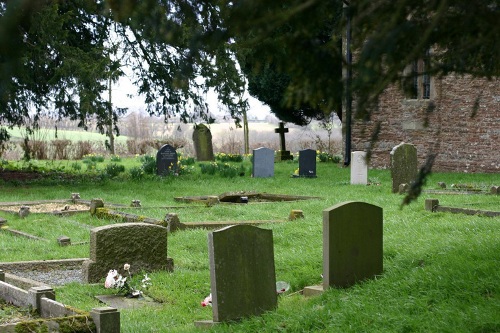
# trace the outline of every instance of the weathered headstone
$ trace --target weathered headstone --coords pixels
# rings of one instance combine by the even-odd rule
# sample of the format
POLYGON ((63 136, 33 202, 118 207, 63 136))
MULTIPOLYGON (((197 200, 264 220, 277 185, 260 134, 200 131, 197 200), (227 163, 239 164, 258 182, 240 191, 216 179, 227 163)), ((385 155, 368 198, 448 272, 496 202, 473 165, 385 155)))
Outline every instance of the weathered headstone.
POLYGON ((272 231, 250 226, 243 225, 239 226, 231 226, 209 233, 208 239, 212 302, 213 322, 222 322, 238 320, 246 317, 260 315, 265 312, 275 309, 277 305, 277 300, 272 231))
POLYGON ((164 144, 158 151, 156 157, 157 175, 163 176, 177 173, 177 166, 178 158, 176 150, 172 145, 164 144))
POLYGON ((84 280, 89 283, 94 283, 106 277, 107 273, 112 269, 120 270, 126 262, 130 265, 132 274, 138 273, 142 271, 165 270, 172 270, 172 260, 167 257, 167 228, 160 226, 147 223, 118 223, 95 228, 90 231, 90 259, 83 262, 83 272, 84 280))
POLYGON ((256 178, 261 177, 259 178, 274 177, 274 151, 268 148, 261 147, 253 150, 252 169, 252 177, 256 178))
POLYGON ((278 161, 289 160, 293 160, 293 157, 290 152, 286 150, 285 137, 285 133, 288 133, 288 128, 286 128, 285 129, 283 121, 279 123, 279 128, 274 129, 276 134, 277 132, 280 136, 280 144, 281 150, 277 152, 276 160, 278 161))
POLYGON ((368 166, 366 158, 367 153, 362 151, 355 151, 351 153, 351 184, 355 184, 368 185, 368 166))
POLYGON ((212 135, 210 130, 205 124, 199 124, 195 126, 192 138, 193 138, 194 147, 196 155, 196 159, 199 161, 213 161, 214 157, 212 139, 212 135))
POLYGON ((375 277, 383 273, 383 212, 381 207, 362 202, 344 202, 323 211, 323 284, 318 287, 306 287, 303 294, 308 295, 314 294, 314 290, 320 292, 330 287, 348 287, 358 282, 375 277))
POLYGON ((306 149, 299 151, 299 177, 316 177, 316 151, 312 149, 306 149))
POLYGON ((417 167, 418 169, 417 151, 414 145, 405 143, 401 143, 393 148, 390 154, 391 171, 392 185, 392 193, 398 193, 400 184, 408 184, 411 186, 416 177, 418 172, 417 167))

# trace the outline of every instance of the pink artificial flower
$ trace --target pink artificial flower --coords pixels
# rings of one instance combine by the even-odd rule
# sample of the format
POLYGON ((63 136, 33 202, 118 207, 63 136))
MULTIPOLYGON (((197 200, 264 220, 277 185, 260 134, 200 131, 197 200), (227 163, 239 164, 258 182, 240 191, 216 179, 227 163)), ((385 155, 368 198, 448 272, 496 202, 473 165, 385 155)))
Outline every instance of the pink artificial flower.
POLYGON ((209 306, 207 305, 212 306, 212 296, 210 293, 209 296, 208 296, 201 302, 201 306, 204 307, 209 306))
POLYGON ((118 273, 116 270, 110 270, 106 278, 104 286, 106 287, 104 288, 113 288, 115 284, 118 273))

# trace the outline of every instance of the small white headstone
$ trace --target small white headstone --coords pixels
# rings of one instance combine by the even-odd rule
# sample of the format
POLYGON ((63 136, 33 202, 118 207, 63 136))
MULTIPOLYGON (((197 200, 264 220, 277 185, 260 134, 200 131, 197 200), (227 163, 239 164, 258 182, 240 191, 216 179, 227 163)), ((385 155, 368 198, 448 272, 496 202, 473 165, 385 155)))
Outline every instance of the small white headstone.
POLYGON ((368 165, 366 159, 366 152, 360 151, 355 151, 351 153, 351 184, 358 184, 367 185, 368 181, 368 165))

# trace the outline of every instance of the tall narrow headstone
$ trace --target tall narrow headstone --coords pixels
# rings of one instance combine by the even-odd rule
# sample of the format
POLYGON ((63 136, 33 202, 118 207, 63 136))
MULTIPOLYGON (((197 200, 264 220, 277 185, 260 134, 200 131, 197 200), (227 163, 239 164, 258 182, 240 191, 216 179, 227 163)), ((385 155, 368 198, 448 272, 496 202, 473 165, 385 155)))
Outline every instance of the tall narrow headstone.
POLYGON ((351 153, 351 184, 358 184, 367 185, 368 181, 368 165, 366 159, 366 152, 360 151, 355 151, 351 153))
POLYGON ((212 135, 210 130, 205 124, 199 124, 195 126, 193 134, 193 140, 196 156, 197 161, 213 161, 214 157, 212 139, 212 135))
POLYGON ((177 153, 174 147, 170 145, 166 144, 161 147, 158 151, 156 157, 157 171, 157 175, 163 176, 175 173, 177 172, 177 164, 178 160, 177 153))
POLYGON ((417 151, 414 145, 405 143, 401 143, 393 148, 390 154, 391 171, 392 185, 392 193, 398 193, 399 191, 400 184, 412 184, 416 177, 418 172, 418 168, 417 151))
POLYGON ((262 177, 260 178, 273 177, 274 175, 274 151, 268 148, 261 147, 253 150, 252 169, 252 176, 255 178, 262 177))
POLYGON ((279 127, 275 129, 275 133, 278 133, 280 136, 280 151, 277 152, 276 160, 280 161, 285 160, 293 160, 293 157, 290 152, 286 150, 285 137, 285 133, 288 133, 288 128, 285 128, 283 122, 279 122, 279 127))
POLYGON ((277 300, 272 231, 246 225, 230 226, 208 234, 208 239, 213 317, 213 322, 235 321, 246 317, 260 315, 265 312, 275 309, 277 305, 277 300))
POLYGON ((316 151, 312 149, 305 149, 300 151, 299 152, 299 176, 302 177, 316 177, 316 151))

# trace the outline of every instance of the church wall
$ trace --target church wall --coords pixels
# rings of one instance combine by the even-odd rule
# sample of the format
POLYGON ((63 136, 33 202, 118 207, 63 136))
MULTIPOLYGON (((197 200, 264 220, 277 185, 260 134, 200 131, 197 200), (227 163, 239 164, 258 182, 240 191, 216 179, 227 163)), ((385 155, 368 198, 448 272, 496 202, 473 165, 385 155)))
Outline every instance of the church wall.
POLYGON ((353 120, 352 133, 352 150, 367 150, 370 145, 370 139, 376 123, 380 122, 381 128, 378 139, 372 147, 370 166, 374 168, 389 168, 390 152, 394 146, 402 142, 414 144, 417 148, 420 165, 424 165, 427 155, 437 153, 432 171, 477 172, 491 173, 500 172, 500 87, 498 78, 491 81, 467 77, 452 75, 445 78, 432 81, 431 99, 406 99, 400 90, 395 87, 388 88, 381 97, 377 109, 373 111, 370 121, 353 120))

